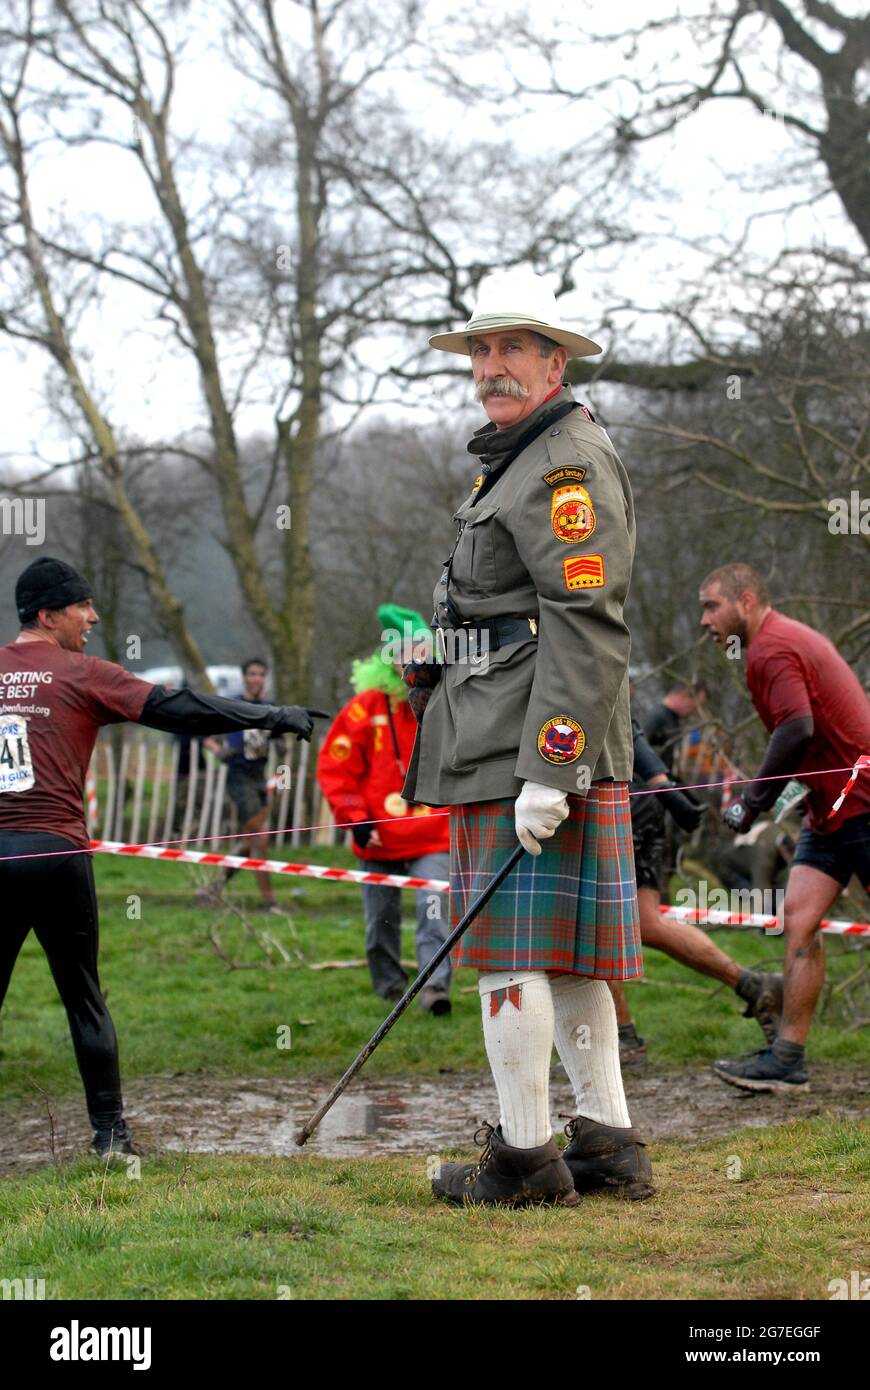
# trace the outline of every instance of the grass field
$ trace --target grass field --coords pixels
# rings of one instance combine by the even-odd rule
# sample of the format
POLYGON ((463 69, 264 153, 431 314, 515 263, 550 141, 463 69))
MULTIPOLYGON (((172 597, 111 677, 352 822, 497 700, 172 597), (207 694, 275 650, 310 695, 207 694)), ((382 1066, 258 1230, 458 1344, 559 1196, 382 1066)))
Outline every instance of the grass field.
MULTIPOLYGON (((43 1276, 48 1298, 573 1298, 776 1298, 826 1298, 828 1281, 870 1265, 870 1139, 867 1128, 824 1115, 768 1129, 745 1129, 721 1140, 656 1144, 654 1154, 659 1197, 641 1205, 589 1197, 575 1211, 457 1212, 431 1202, 423 1157, 344 1159, 169 1155, 144 1159, 139 1179, 86 1159, 0 1180, 1 1277, 43 1276)), ((293 919, 250 918, 305 960, 294 968, 226 970, 206 932, 215 919, 194 908, 189 872, 177 866, 96 857, 102 926, 102 976, 120 1037, 125 1080, 174 1072, 273 1077, 336 1077, 384 1015, 363 970, 310 971, 306 963, 363 956, 358 889, 344 885, 281 880, 276 891, 293 919), (277 1047, 278 1029, 292 1029, 291 1049, 277 1047)), ((756 1039, 731 996, 650 951, 647 981, 631 986, 630 999, 656 1068, 708 1064, 713 1056, 746 1051, 756 1039)), ((64 1016, 39 946, 30 938, 18 964, 0 1022, 0 1100, 77 1095, 80 1089, 64 1016)), ((440 1068, 480 1070, 483 1064, 478 1001, 472 972, 459 972, 451 1020, 435 1020, 412 1009, 370 1063, 371 1074, 435 1076, 440 1068)), ((812 1031, 811 1060, 861 1067, 867 1060, 867 1033, 843 1033, 832 1016, 812 1031)), ((719 932, 715 940, 745 963, 782 958, 779 939, 719 932)), ((223 928, 223 948, 249 964, 265 958, 235 919, 223 928)), ((855 956, 834 943, 828 954, 834 978, 854 969, 855 956)), ((238 876, 230 892, 253 908, 258 899, 252 876, 238 876)), ((346 851, 305 849, 300 858, 350 863, 346 851)))
MULTIPOLYGON (((303 968, 227 970, 206 934, 216 917, 194 907, 190 870, 177 865, 95 856, 101 914, 101 976, 120 1038, 124 1078, 203 1068, 234 1074, 286 1075, 297 1070, 328 1077, 351 1058, 384 1016, 383 1003, 371 994, 366 969, 314 971, 303 968), (277 1048, 278 1027, 292 1029, 292 1048, 277 1048), (141 897, 141 919, 127 917, 130 894, 141 897)), ((685 1064, 745 1051, 755 1043, 732 992, 716 988, 660 954, 648 951, 646 982, 629 985, 629 997, 641 1031, 649 1037, 657 1065, 685 1064)), ((54 1095, 79 1088, 64 1012, 37 942, 31 934, 20 957, 0 1021, 0 1097, 33 1095, 33 1081, 54 1095)), ((283 879, 276 884, 278 901, 291 912, 291 924, 252 914, 251 921, 274 934, 288 950, 299 949, 308 962, 364 956, 359 890, 352 885, 283 879)), ((454 1016, 447 1025, 412 1009, 366 1067, 369 1074, 403 1071, 433 1074, 441 1067, 480 1069, 483 1064, 478 996, 461 990, 476 985, 476 972, 460 971, 456 979, 454 1016)), ((811 1056, 821 1061, 859 1064, 869 1054, 866 1033, 844 1033, 836 1023, 823 1021, 812 1030, 811 1056)), ((714 940, 743 963, 782 961, 782 940, 753 933, 719 931, 714 940)), ((237 922, 226 924, 223 944, 247 962, 264 961, 263 951, 245 939, 237 922)), ((833 975, 854 969, 856 955, 834 940, 827 949, 833 975)), ((258 901, 253 875, 237 875, 230 896, 254 909, 258 901)), ((298 854, 307 861, 353 863, 351 853, 323 847, 298 854)), ((403 956, 413 958, 413 933, 404 933, 403 956)))
POLYGON ((870 1145, 853 1127, 815 1120, 769 1132, 748 1131, 728 1141, 692 1148, 664 1144, 655 1154, 660 1196, 636 1205, 595 1195, 575 1209, 510 1212, 450 1209, 431 1202, 423 1160, 292 1160, 171 1156, 144 1164, 141 1181, 129 1181, 123 1167, 110 1170, 85 1162, 0 1186, 4 1273, 45 1278, 47 1298, 350 1299, 565 1299, 590 1298, 679 1299, 827 1298, 828 1281, 868 1267, 870 1202, 866 1176, 870 1145), (734 1146, 743 1158, 741 1181, 727 1177, 734 1146))

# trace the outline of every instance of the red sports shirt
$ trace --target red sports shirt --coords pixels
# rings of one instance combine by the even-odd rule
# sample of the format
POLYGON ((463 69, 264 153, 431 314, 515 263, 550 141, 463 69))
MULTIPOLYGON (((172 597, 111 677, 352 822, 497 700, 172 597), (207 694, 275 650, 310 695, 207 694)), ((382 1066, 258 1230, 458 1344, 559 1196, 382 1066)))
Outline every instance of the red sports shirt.
POLYGON ((84 781, 98 730, 102 725, 139 718, 152 685, 110 662, 79 653, 68 652, 45 640, 10 643, 0 648, 0 831, 42 831, 57 834, 86 849, 89 844, 83 808, 84 781))
MULTIPOLYGON (((809 627, 772 609, 748 646, 746 656, 747 684, 756 710, 768 731, 791 719, 811 714, 815 731, 792 773, 797 777, 822 769, 850 769, 861 754, 870 753, 870 702, 855 674, 826 637, 809 627)), ((829 821, 827 816, 849 777, 844 771, 805 778, 809 789, 807 826, 823 834, 839 828, 846 819, 870 812, 870 772, 862 770, 837 815, 829 821)))

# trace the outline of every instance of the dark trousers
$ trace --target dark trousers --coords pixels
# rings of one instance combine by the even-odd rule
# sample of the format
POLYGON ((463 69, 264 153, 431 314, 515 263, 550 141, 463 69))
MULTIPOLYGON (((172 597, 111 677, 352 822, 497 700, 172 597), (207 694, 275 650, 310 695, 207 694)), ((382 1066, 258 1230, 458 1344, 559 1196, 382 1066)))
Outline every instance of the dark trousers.
POLYGON ((95 1130, 107 1128, 121 1120, 122 1104, 117 1042, 114 1026, 98 982, 98 913, 90 855, 81 852, 69 853, 73 846, 63 837, 41 832, 0 833, 0 1002, 2 1006, 17 957, 29 931, 33 930, 45 953, 67 1016, 79 1070, 83 1081, 90 1120, 95 1130), (10 859, 6 856, 45 855, 51 853, 53 857, 10 859))
MULTIPOLYGON (((401 961, 401 889, 365 883, 362 887, 366 932, 366 952, 374 991, 383 997, 396 990, 404 991, 410 982, 401 961)), ((422 970, 449 934, 446 895, 417 889, 415 942, 418 970, 422 970)), ((406 860, 363 860, 362 867, 367 871, 446 880, 449 876, 449 853, 434 852, 406 860)), ((435 970, 429 985, 446 990, 450 987, 452 967, 448 956, 435 970)))

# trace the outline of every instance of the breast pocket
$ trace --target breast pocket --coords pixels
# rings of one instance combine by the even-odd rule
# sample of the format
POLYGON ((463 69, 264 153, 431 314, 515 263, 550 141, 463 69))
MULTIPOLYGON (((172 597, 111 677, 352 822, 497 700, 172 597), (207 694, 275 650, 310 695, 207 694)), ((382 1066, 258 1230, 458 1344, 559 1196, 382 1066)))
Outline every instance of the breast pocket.
POLYGON ((498 505, 471 510, 464 518, 465 525, 454 556, 451 578, 463 595, 488 596, 496 590, 498 577, 496 562, 496 516, 499 510, 498 505))

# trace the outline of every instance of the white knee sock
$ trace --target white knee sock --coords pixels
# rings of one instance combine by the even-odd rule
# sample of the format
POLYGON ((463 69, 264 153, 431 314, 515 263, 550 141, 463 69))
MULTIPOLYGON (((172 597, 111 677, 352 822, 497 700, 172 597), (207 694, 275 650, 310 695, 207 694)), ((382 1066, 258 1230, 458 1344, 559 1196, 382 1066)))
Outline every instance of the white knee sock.
POLYGON ((556 1048, 574 1089, 578 1115, 613 1127, 627 1127, 631 1125, 622 1082, 615 1008, 606 982, 574 975, 550 975, 554 1015, 556 1048))
POLYGON ((546 1143, 552 1136, 549 1113, 549 1074, 553 1044, 554 1018, 549 976, 543 972, 493 972, 481 974, 479 979, 485 1047, 498 1093, 502 1134, 507 1144, 520 1148, 534 1148, 546 1143))

